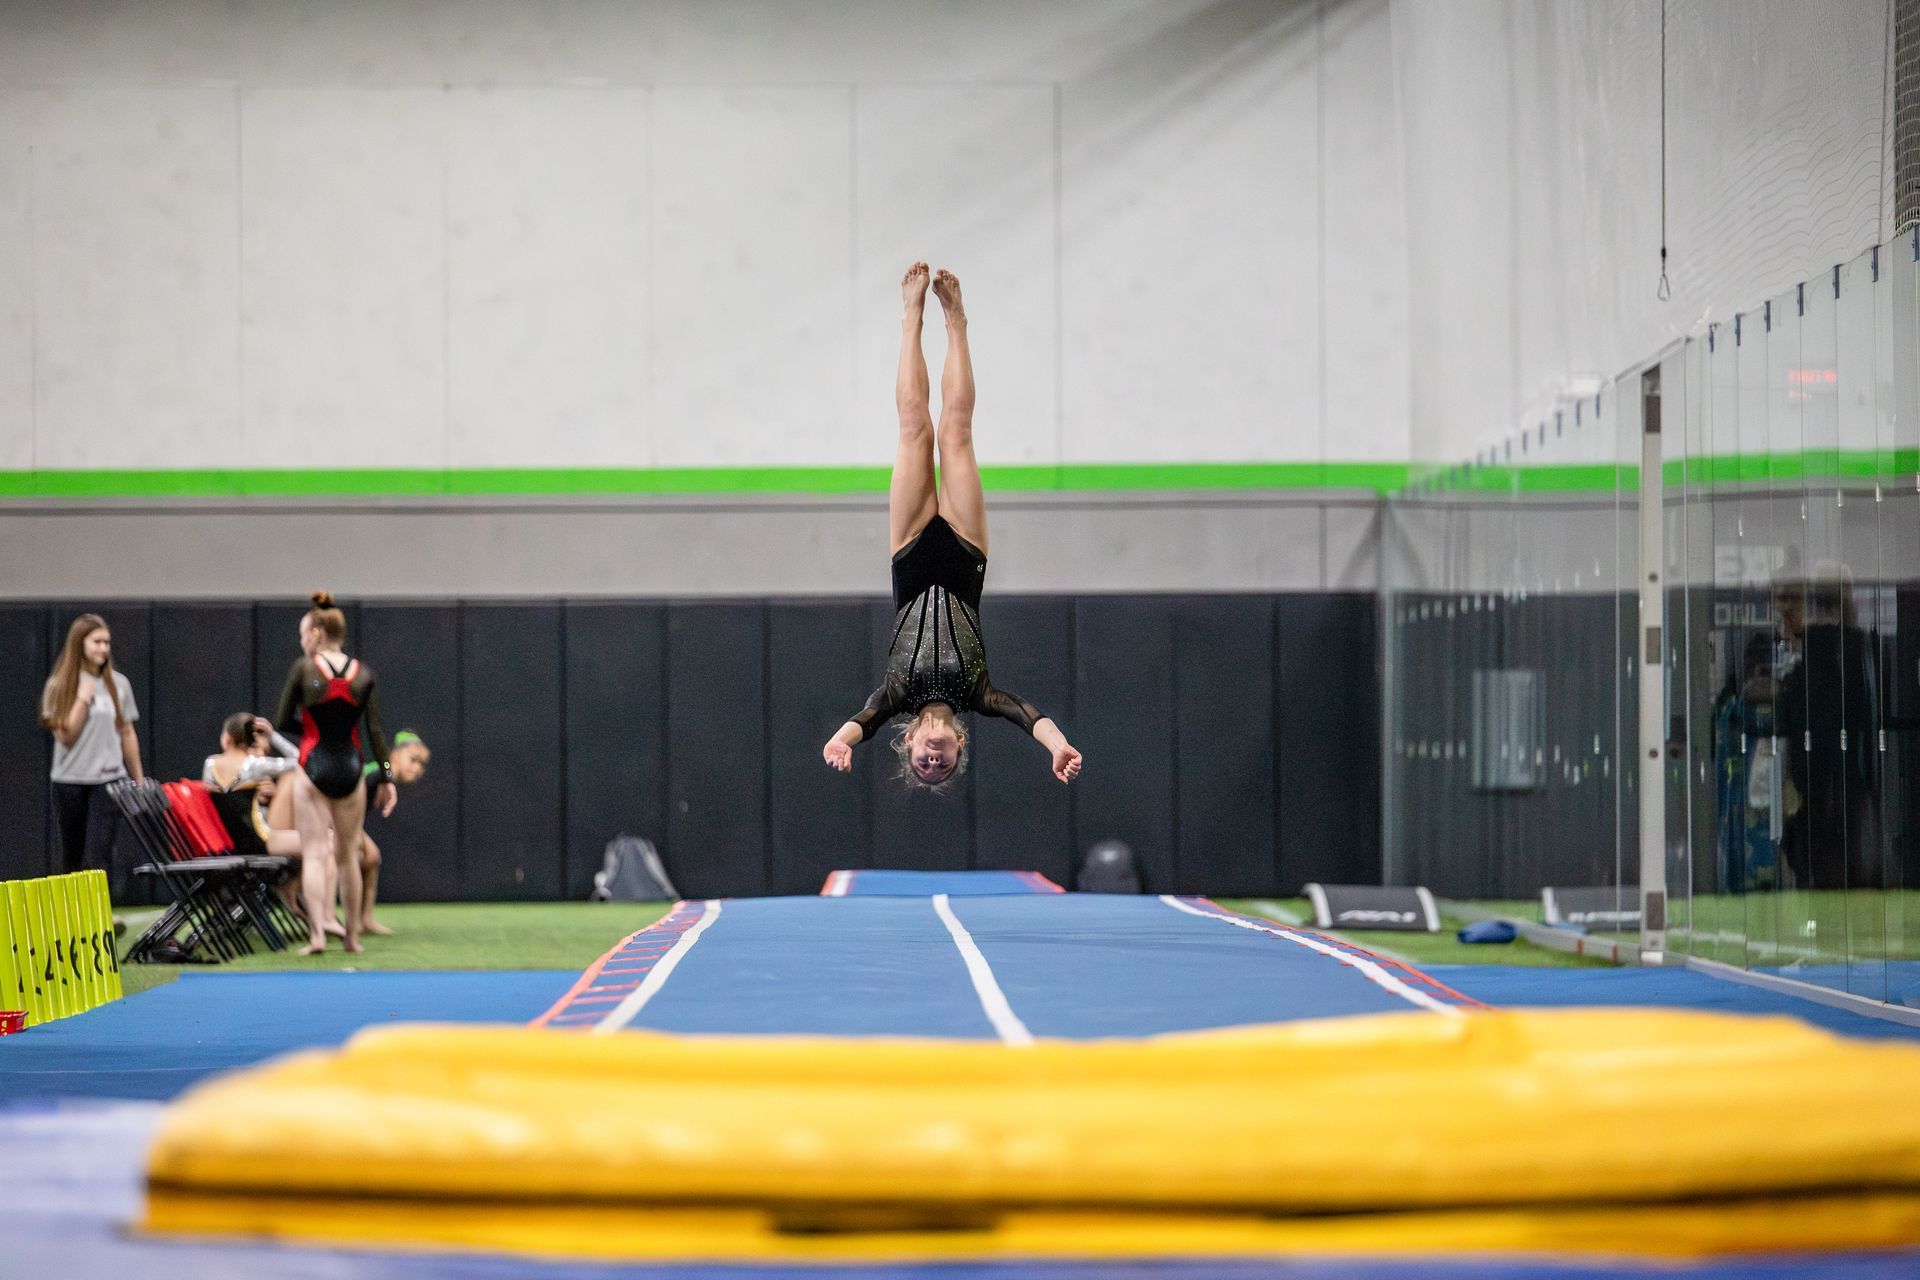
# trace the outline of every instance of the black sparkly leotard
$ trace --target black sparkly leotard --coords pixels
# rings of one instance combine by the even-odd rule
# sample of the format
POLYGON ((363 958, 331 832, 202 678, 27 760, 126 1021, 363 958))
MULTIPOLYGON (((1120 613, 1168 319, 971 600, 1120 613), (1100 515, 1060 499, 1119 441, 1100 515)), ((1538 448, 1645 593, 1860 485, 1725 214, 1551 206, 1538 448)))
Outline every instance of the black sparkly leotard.
POLYGON ((867 741, 893 716, 916 713, 931 702, 944 702, 955 709, 1006 718, 1030 734, 1043 715, 1026 699, 991 686, 978 614, 986 557, 938 515, 893 560, 893 580, 896 617, 885 679, 853 720, 867 741))
POLYGON ((337 800, 348 796, 363 783, 363 747, 379 767, 381 778, 391 780, 390 756, 379 713, 374 674, 365 664, 351 658, 339 672, 331 669, 322 659, 302 657, 292 665, 275 721, 288 735, 297 735, 300 765, 322 793, 337 800), (366 732, 364 745, 359 726, 364 718, 366 732))

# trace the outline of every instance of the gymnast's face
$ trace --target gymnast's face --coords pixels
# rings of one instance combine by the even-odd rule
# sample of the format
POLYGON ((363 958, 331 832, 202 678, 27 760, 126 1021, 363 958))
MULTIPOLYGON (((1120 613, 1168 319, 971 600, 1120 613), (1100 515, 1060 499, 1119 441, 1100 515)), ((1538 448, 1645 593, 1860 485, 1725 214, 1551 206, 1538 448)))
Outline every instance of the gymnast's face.
POLYGON ((930 784, 939 784, 951 776, 958 764, 961 738, 950 725, 934 723, 916 729, 910 743, 910 766, 921 781, 930 784))
POLYGON ((390 762, 396 781, 403 784, 414 784, 423 776, 431 755, 425 747, 417 743, 410 742, 392 750, 390 762))
POLYGON ((102 670, 111 656, 111 640, 110 631, 105 628, 97 628, 88 634, 83 641, 83 654, 89 670, 96 673, 102 670))

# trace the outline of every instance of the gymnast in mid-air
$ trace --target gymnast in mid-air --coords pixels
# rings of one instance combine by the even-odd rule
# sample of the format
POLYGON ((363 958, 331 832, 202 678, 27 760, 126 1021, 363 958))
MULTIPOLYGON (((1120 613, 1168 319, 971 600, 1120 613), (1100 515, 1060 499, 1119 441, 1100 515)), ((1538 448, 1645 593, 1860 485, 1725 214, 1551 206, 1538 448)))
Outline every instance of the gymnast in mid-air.
POLYGON ((911 785, 942 792, 965 770, 969 737, 956 715, 963 710, 1002 717, 1021 727, 1050 753, 1053 776, 1068 784, 1081 772, 1082 757, 1053 722, 1026 700, 990 684, 979 615, 988 544, 985 500, 972 438, 975 389, 959 280, 946 270, 931 275, 925 263, 914 263, 903 279, 904 310, 896 392, 899 432, 889 497, 889 533, 896 615, 884 682, 822 748, 827 765, 849 772, 853 746, 871 737, 894 716, 909 716, 894 742, 901 779, 911 785), (942 307, 948 334, 938 431, 930 415, 929 374, 920 341, 929 285, 942 307))

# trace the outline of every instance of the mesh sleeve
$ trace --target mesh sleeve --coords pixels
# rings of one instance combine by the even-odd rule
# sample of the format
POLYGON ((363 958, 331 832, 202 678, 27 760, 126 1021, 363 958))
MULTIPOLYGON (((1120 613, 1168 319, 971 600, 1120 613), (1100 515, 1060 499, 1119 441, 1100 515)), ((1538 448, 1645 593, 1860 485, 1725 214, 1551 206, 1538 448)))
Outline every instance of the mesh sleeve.
POLYGON ((1017 725, 1031 737, 1038 722, 1045 717, 1035 706, 1019 695, 995 688, 983 676, 976 711, 980 714, 1004 718, 1017 725))
POLYGON ((295 660, 290 670, 274 718, 274 725, 283 732, 296 732, 299 728, 298 712, 301 705, 301 686, 303 682, 305 658, 295 660))
POLYGON ((873 692, 862 709, 851 718, 850 722, 860 726, 862 743, 873 737, 885 723, 899 713, 903 702, 902 683, 892 675, 873 692))
POLYGON ((381 781, 393 782, 389 745, 384 729, 378 700, 377 682, 369 671, 366 688, 362 696, 363 708, 363 721, 366 732, 366 744, 373 761, 378 765, 381 781))

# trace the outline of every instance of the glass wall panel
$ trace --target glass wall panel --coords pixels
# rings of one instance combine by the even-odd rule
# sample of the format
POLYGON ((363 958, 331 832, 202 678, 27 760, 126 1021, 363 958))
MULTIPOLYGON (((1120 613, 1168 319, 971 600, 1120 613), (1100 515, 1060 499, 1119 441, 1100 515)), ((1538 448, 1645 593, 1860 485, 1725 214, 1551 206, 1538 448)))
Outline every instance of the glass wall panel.
POLYGON ((1784 772, 1777 729, 1779 651, 1771 585, 1785 555, 1775 532, 1767 372, 1767 308, 1734 317, 1735 400, 1737 412, 1739 498, 1736 509, 1736 525, 1742 547, 1742 626, 1738 635, 1748 700, 1744 718, 1767 735, 1748 750, 1750 800, 1765 816, 1766 867, 1751 870, 1744 899, 1746 966, 1771 962, 1777 953, 1779 937, 1777 896, 1786 875, 1780 848, 1784 819, 1784 772))
POLYGON ((1669 949, 1920 1007, 1920 359, 1920 232, 1914 232, 1702 331, 1660 359, 1663 712, 1652 757, 1640 742, 1642 370, 1627 372, 1466 458, 1433 467, 1389 502, 1385 551, 1387 862, 1390 878, 1539 916, 1542 889, 1595 888, 1637 907, 1641 787, 1662 789, 1669 949))
POLYGON ((1691 858, 1693 841, 1692 743, 1695 717, 1691 697, 1693 666, 1690 646, 1693 562, 1699 535, 1695 520, 1695 470, 1700 464, 1699 422, 1691 389, 1696 370, 1692 344, 1682 344, 1658 365, 1662 458, 1659 482, 1662 499, 1662 631, 1663 737, 1657 762, 1640 753, 1648 786, 1658 779, 1663 791, 1669 950, 1691 951, 1694 925, 1691 858))
POLYGON ((1614 802, 1615 860, 1612 883, 1639 886, 1639 854, 1638 641, 1640 633, 1639 572, 1640 464, 1643 426, 1642 373, 1637 369, 1615 380, 1604 399, 1605 426, 1614 475, 1614 558, 1611 580, 1614 615, 1610 685, 1614 719, 1601 774, 1612 790, 1614 802))
POLYGON ((1800 367, 1800 325, 1797 290, 1771 299, 1763 308, 1761 348, 1764 353, 1767 487, 1765 504, 1773 570, 1771 588, 1776 647, 1775 754, 1782 778, 1780 851, 1783 865, 1782 886, 1775 892, 1768 943, 1757 948, 1762 966, 1798 965, 1816 956, 1815 920, 1808 895, 1811 876, 1808 753, 1808 694, 1801 656, 1806 608, 1807 569, 1805 435, 1797 373, 1800 367))
POLYGON ((1745 894, 1770 884, 1774 873, 1765 745, 1771 734, 1770 635, 1765 625, 1765 602, 1748 599, 1748 583, 1754 576, 1744 531, 1737 349, 1734 324, 1719 324, 1692 345, 1703 364, 1693 401, 1700 406, 1705 444, 1699 465, 1689 469, 1708 514, 1705 604, 1689 611, 1688 645, 1697 676, 1692 696, 1707 725, 1695 724, 1694 745, 1707 774, 1697 790, 1693 877, 1695 904, 1694 953, 1726 963, 1744 964, 1747 940, 1745 894))
POLYGON ((1864 831, 1862 808, 1869 788, 1857 765, 1867 758, 1848 737, 1849 722, 1867 721, 1854 707, 1868 686, 1863 639, 1853 607, 1853 571, 1842 526, 1847 510, 1839 442, 1836 274, 1800 285, 1794 293, 1795 318, 1799 323, 1799 357, 1788 369, 1785 397, 1798 410, 1804 441, 1801 520, 1805 572, 1796 587, 1803 603, 1797 629, 1798 662, 1788 676, 1806 705, 1796 744, 1805 821, 1799 824, 1808 917, 1796 975, 1819 984, 1845 988, 1850 941, 1847 888, 1858 880, 1857 853, 1864 831))
POLYGON ((1920 1007, 1920 787, 1920 228, 1914 228, 1880 251, 1879 270, 1886 287, 1877 295, 1878 438, 1883 442, 1880 461, 1883 572, 1891 598, 1883 626, 1883 706, 1887 741, 1882 771, 1886 786, 1882 812, 1888 851, 1886 928, 1889 950, 1900 962, 1889 966, 1889 998, 1896 1002, 1920 1007))
POLYGON ((1872 255, 1864 255, 1833 272, 1835 356, 1831 380, 1834 402, 1837 475, 1834 488, 1843 575, 1837 603, 1843 642, 1841 723, 1847 800, 1846 930, 1844 988, 1880 1001, 1887 999, 1886 865, 1881 690, 1884 679, 1881 532, 1882 489, 1877 445, 1875 299, 1872 255))

